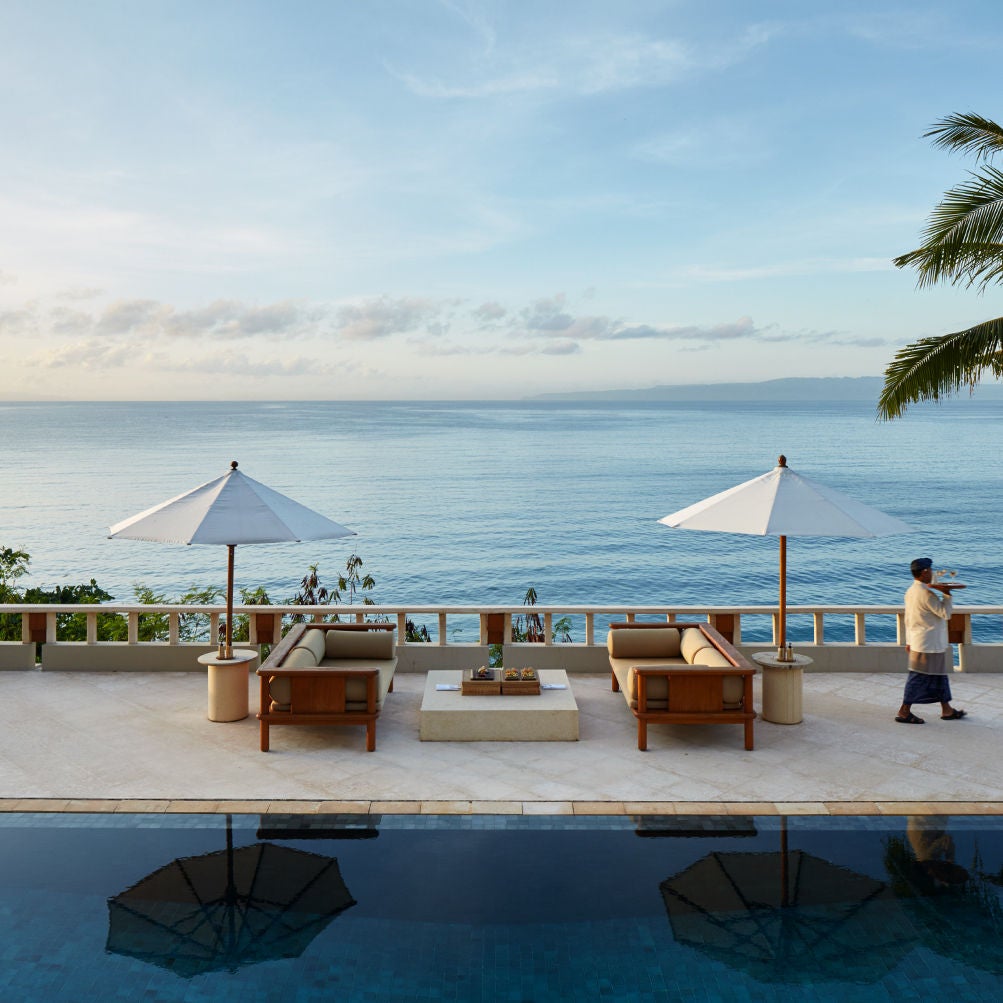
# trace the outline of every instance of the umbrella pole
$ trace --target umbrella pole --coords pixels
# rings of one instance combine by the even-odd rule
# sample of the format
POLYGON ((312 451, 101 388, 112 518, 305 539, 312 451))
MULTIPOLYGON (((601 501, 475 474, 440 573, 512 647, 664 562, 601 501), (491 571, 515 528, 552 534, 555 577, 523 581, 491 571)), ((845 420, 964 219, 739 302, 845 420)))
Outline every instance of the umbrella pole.
POLYGON ((232 659, 233 598, 234 576, 235 544, 228 544, 228 562, 226 608, 225 659, 232 659))
POLYGON ((777 641, 779 649, 782 653, 786 644, 786 561, 787 539, 785 535, 780 535, 779 540, 779 601, 777 641))
POLYGON ((781 855, 780 859, 781 871, 781 906, 786 907, 790 904, 789 891, 788 853, 787 820, 787 816, 780 816, 781 832, 780 831, 781 846, 781 855))

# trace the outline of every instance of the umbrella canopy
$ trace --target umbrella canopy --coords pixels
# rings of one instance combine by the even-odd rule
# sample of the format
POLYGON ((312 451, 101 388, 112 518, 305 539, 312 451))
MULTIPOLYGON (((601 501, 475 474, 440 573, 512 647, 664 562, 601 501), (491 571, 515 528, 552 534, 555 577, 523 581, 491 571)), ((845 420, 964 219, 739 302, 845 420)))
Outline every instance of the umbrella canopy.
POLYGON ((226 649, 229 658, 232 642, 233 571, 235 546, 242 544, 294 542, 355 536, 354 532, 239 472, 236 460, 226 474, 137 514, 110 527, 109 538, 192 544, 214 544, 228 546, 228 580, 227 584, 226 649))
POLYGON ((292 848, 259 843, 234 850, 229 827, 227 849, 203 855, 176 859, 110 900, 107 951, 151 962, 186 978, 214 971, 234 971, 246 965, 274 959, 299 957, 308 944, 337 914, 355 904, 342 879, 336 859, 292 848))
POLYGON ((711 853, 660 885, 675 940, 694 947, 729 966, 745 970, 760 981, 790 983, 832 981, 874 982, 880 980, 911 949, 914 939, 908 924, 902 924, 894 895, 886 884, 802 851, 711 853))
POLYGON ((913 531, 913 526, 796 473, 787 466, 786 456, 780 455, 777 467, 767 473, 719 493, 662 518, 659 522, 673 528, 780 537, 780 586, 778 643, 782 648, 786 642, 786 542, 789 536, 847 537, 866 538, 913 531))

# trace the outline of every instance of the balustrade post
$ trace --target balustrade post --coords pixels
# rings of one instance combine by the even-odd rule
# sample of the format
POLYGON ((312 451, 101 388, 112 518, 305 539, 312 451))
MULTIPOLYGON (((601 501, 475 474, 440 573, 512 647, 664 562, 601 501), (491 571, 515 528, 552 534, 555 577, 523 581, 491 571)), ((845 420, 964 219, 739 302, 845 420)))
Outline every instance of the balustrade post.
POLYGON ((775 646, 779 644, 780 628, 780 621, 779 612, 777 612, 772 614, 772 642, 775 646))
POLYGON ((219 630, 221 617, 218 612, 214 612, 210 614, 210 618, 209 643, 215 645, 219 637, 219 630))
POLYGON ((139 613, 136 611, 130 611, 127 615, 127 643, 132 644, 137 644, 139 639, 139 613))
POLYGON ((168 640, 170 645, 175 646, 180 644, 180 613, 171 611, 168 615, 168 640))
POLYGON ((552 643, 552 613, 544 613, 544 631, 545 635, 544 642, 545 646, 550 646, 552 643))
POLYGON ((865 614, 858 612, 854 614, 855 644, 861 646, 866 644, 866 633, 865 614))
POLYGON ((665 616, 666 616, 666 622, 670 624, 676 621, 676 612, 667 612, 665 616))
POLYGON ((281 617, 275 613, 252 613, 248 615, 249 629, 249 635, 248 642, 250 646, 256 646, 264 644, 276 644, 280 639, 280 632, 277 628, 281 622, 281 617))
POLYGON ((87 611, 86 616, 86 644, 97 644, 97 617, 98 615, 96 611, 87 611))
POLYGON ((504 613, 503 616, 504 620, 503 637, 503 644, 512 644, 512 613, 504 613))
POLYGON ((397 644, 402 645, 407 643, 407 619, 406 612, 399 612, 397 615, 397 631, 398 635, 397 640, 397 644))
POLYGON ((728 642, 734 644, 735 616, 729 613, 714 613, 709 616, 710 625, 716 629, 728 642))
POLYGON ((30 614, 24 611, 21 615, 21 635, 22 643, 31 643, 33 639, 30 618, 30 614))
POLYGON ((447 616, 445 612, 440 612, 438 615, 438 625, 437 644, 444 647, 447 643, 447 616))
POLYGON ((590 613, 585 613, 585 643, 589 646, 594 645, 595 641, 595 633, 594 614, 590 613))
POLYGON ((905 645, 905 623, 904 612, 898 612, 896 615, 896 643, 899 645, 905 645))
POLYGON ((813 615, 813 624, 814 644, 821 647, 824 643, 824 614, 816 611, 813 615))
POLYGON ((48 621, 47 613, 42 612, 40 613, 31 613, 23 614, 22 619, 22 631, 24 631, 24 623, 26 617, 28 625, 28 635, 26 639, 31 642, 40 643, 45 643, 47 639, 48 621))

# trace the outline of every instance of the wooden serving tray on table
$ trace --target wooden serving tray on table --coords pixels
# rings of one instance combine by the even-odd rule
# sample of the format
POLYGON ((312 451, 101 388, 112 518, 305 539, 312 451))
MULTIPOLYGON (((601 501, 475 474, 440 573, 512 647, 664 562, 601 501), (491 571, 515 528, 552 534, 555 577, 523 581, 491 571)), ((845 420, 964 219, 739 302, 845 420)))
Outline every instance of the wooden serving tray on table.
POLYGON ((541 691, 539 675, 533 670, 525 670, 533 673, 531 678, 523 675, 520 669, 520 679, 505 679, 505 670, 501 672, 501 691, 503 695, 539 695, 541 691))
POLYGON ((461 695, 499 695, 501 691, 500 673, 496 670, 492 669, 487 670, 487 675, 483 675, 484 669, 474 669, 464 674, 461 683, 461 695))

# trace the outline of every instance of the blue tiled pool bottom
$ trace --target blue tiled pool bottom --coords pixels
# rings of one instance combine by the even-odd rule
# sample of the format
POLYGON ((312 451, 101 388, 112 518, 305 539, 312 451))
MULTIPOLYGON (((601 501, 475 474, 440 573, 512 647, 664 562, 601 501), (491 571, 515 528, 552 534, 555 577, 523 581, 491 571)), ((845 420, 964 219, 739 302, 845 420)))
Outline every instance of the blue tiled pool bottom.
POLYGON ((995 817, 899 818, 404 816, 220 816, 0 814, 0 1000, 302 1001, 573 1000, 810 1000, 999 999, 1003 982, 1003 828, 995 817))

